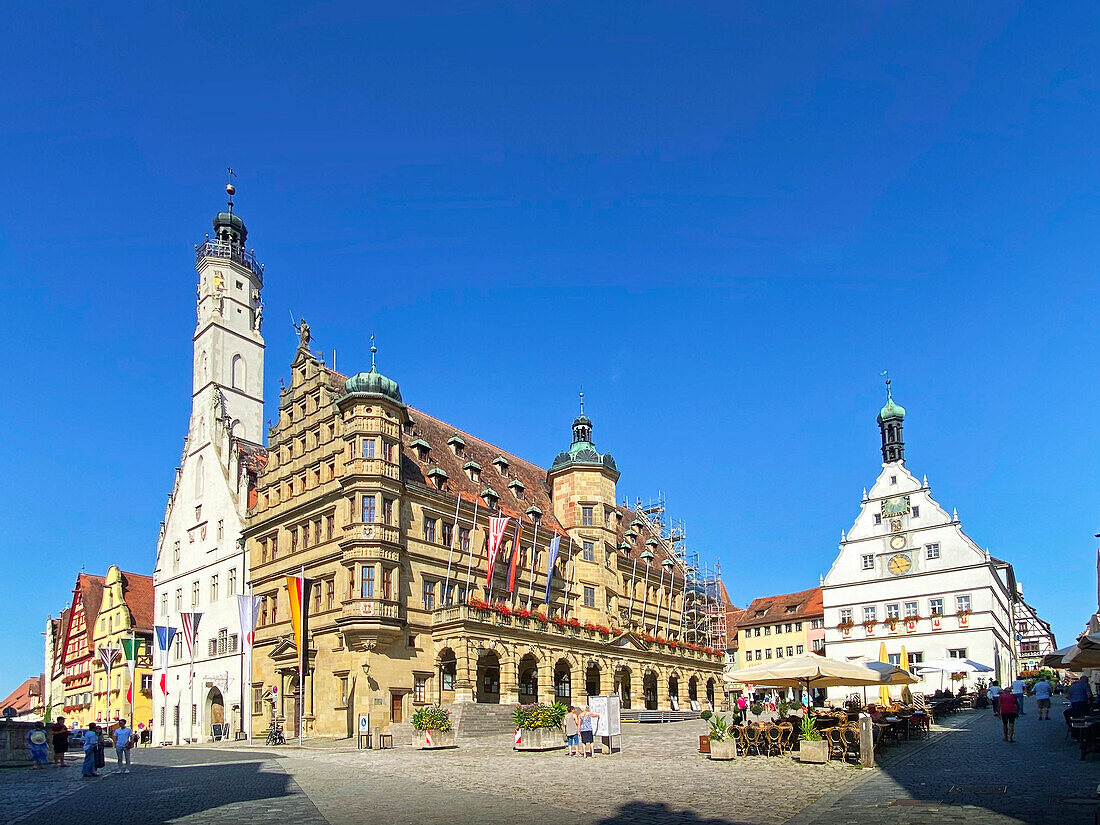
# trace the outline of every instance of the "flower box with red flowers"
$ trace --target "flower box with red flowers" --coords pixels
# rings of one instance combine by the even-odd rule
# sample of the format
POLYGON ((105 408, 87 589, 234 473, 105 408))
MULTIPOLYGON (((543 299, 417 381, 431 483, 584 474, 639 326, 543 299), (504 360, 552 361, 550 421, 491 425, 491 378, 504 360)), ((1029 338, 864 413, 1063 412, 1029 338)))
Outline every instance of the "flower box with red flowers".
POLYGON ((488 603, 475 597, 471 597, 466 601, 469 607, 476 610, 487 610, 491 607, 488 603))
POLYGON ((530 619, 532 615, 531 611, 524 608, 519 608, 514 611, 514 615, 518 618, 523 619, 530 619))
POLYGON ((597 626, 591 622, 587 622, 583 624, 585 629, 591 632, 595 632, 597 626))
POLYGON ((567 625, 567 621, 562 617, 558 616, 554 616, 550 621, 555 625, 561 628, 563 628, 567 625))
POLYGON ((568 626, 575 629, 579 629, 582 626, 579 620, 575 616, 567 621, 568 626))
POLYGON ((606 626, 600 625, 596 625, 596 631, 602 635, 607 636, 611 634, 611 629, 606 626))
POLYGON ((513 612, 511 608, 507 604, 501 603, 497 603, 491 608, 500 616, 506 618, 511 616, 513 612))

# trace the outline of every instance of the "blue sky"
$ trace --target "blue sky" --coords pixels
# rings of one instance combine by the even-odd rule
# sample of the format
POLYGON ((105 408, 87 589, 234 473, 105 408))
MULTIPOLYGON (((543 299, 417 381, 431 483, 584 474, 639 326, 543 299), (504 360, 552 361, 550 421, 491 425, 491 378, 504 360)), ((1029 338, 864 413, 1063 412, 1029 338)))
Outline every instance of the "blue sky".
POLYGON ((582 382, 598 445, 618 459, 620 498, 666 496, 671 516, 686 520, 691 547, 721 564, 735 600, 816 585, 880 466, 875 415, 883 399, 880 371, 889 367, 906 418, 907 462, 978 543, 1014 563, 1027 595, 1067 644, 1096 606, 1097 383, 1096 335, 1100 102, 1095 5, 1036 3, 632 3, 415 3, 225 3, 24 4, 7 10, 0 131, 0 292, 6 312, 7 393, 0 409, 0 547, 7 574, 0 583, 0 640, 10 686, 41 667, 42 622, 67 604, 77 571, 102 573, 111 562, 147 573, 187 421, 194 290, 193 250, 223 202, 224 167, 237 169, 238 207, 266 271, 267 399, 273 400, 295 346, 288 311, 309 318, 316 342, 344 372, 369 363, 369 334, 377 334, 380 365, 412 404, 544 465, 565 445, 582 382))

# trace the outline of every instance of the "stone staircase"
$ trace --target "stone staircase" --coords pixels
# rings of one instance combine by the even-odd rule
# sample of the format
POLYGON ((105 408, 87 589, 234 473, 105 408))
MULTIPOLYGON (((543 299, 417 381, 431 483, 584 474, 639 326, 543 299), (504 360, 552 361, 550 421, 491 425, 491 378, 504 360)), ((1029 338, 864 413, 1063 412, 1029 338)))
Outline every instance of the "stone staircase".
POLYGON ((500 705, 472 703, 459 703, 448 706, 451 716, 457 739, 471 739, 514 735, 514 728, 512 723, 513 705, 500 705))

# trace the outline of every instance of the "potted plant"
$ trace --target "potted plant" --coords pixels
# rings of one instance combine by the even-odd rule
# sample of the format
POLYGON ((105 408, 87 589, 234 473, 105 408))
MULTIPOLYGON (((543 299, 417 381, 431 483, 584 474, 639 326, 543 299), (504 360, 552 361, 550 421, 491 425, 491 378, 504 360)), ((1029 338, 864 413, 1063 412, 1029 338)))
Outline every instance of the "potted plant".
POLYGON ((719 714, 715 714, 709 719, 710 731, 708 736, 710 759, 715 760, 733 760, 736 756, 736 742, 734 738, 734 733, 729 723, 719 714))
POLYGON ((822 739, 821 733, 817 729, 811 716, 804 716, 801 722, 799 730, 799 761, 808 763, 825 764, 829 757, 828 743, 822 739))
POLYGON ((418 749, 438 749, 455 747, 455 737, 449 711, 437 705, 421 706, 414 711, 411 720, 415 733, 415 744, 418 749))
POLYGON ((541 751, 563 748, 565 743, 562 722, 569 709, 564 704, 556 702, 552 704, 538 703, 516 706, 513 715, 513 723, 516 729, 515 751, 541 751))

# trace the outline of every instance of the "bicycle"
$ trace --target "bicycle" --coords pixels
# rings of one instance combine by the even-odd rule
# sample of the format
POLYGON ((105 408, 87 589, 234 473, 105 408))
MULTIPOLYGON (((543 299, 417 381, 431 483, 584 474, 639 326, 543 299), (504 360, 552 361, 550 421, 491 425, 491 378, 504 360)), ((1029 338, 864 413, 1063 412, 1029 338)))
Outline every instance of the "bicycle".
POLYGON ((286 745, 286 741, 283 730, 282 728, 273 725, 268 732, 266 740, 266 744, 270 746, 281 745, 286 745))

